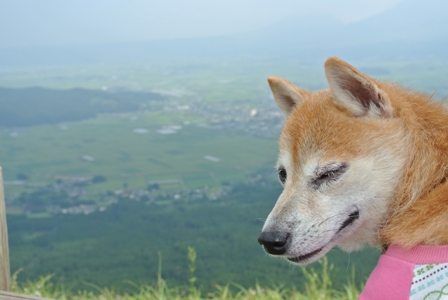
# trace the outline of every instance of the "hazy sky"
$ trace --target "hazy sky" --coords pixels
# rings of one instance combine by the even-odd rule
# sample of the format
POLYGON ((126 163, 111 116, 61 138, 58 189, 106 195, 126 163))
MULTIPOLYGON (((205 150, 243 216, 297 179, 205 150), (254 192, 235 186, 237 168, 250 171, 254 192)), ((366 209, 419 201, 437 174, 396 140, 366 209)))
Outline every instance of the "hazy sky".
POLYGON ((106 0, 0 0, 0 47, 95 44, 99 43, 212 36, 241 33, 265 27, 275 22, 293 15, 325 14, 335 17, 345 22, 357 21, 379 13, 404 0, 250 0, 106 0))

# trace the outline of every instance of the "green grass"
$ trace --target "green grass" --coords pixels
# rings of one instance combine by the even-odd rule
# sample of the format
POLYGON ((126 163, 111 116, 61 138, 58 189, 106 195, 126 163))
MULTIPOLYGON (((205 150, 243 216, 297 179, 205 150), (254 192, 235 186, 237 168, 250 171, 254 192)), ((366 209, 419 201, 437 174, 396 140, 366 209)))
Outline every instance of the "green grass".
POLYGON ((305 277, 301 289, 293 288, 286 288, 282 286, 264 287, 257 284, 251 288, 246 288, 236 283, 229 283, 225 285, 215 285, 214 291, 206 293, 195 286, 195 264, 196 254, 193 248, 189 248, 188 256, 190 263, 190 285, 174 287, 168 285, 161 275, 161 261, 159 260, 158 280, 152 285, 138 285, 131 282, 126 282, 135 289, 133 293, 118 293, 112 288, 104 288, 88 283, 83 283, 92 290, 74 290, 62 284, 53 282, 51 275, 43 276, 36 280, 23 283, 17 281, 17 272, 12 277, 12 291, 17 293, 62 300, 114 300, 118 299, 127 300, 173 300, 180 299, 197 300, 201 299, 242 300, 256 299, 265 300, 287 299, 296 300, 324 300, 328 299, 341 300, 350 300, 358 298, 360 290, 354 283, 354 273, 342 290, 334 290, 331 278, 333 266, 329 265, 325 258, 319 261, 322 266, 319 272, 312 268, 301 267, 305 277))

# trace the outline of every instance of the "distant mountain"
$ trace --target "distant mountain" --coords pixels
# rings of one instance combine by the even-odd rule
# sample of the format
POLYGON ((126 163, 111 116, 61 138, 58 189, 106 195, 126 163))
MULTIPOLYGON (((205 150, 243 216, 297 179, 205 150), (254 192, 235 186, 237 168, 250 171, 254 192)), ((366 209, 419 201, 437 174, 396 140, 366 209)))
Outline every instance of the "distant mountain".
POLYGON ((414 60, 448 60, 448 19, 445 15, 448 10, 448 0, 405 0, 387 11, 358 22, 346 24, 326 15, 315 15, 290 17, 261 30, 236 36, 143 42, 114 44, 98 46, 46 48, 20 49, 0 49, 0 66, 39 64, 76 64, 104 62, 109 63, 148 62, 154 61, 215 58, 222 59, 242 58, 287 59, 302 60, 306 62, 321 61, 331 55, 337 55, 346 59, 369 60, 414 60))
POLYGON ((444 0, 433 0, 429 1, 421 0, 407 0, 400 3, 394 7, 380 14, 359 22, 348 25, 344 32, 349 36, 367 41, 381 41, 397 39, 401 40, 420 41, 438 39, 448 39, 448 20, 447 16, 448 6, 448 1, 444 0))
POLYGON ((334 33, 345 28, 345 24, 333 17, 324 15, 311 15, 307 16, 292 16, 263 29, 245 35, 243 38, 250 40, 259 39, 281 41, 284 43, 304 43, 308 45, 318 42, 324 37, 330 36, 334 33))
POLYGON ((322 56, 337 55, 359 59, 370 59, 374 58, 383 59, 444 59, 448 58, 446 49, 448 45, 448 19, 446 15, 448 8, 448 1, 440 0, 405 0, 387 11, 358 22, 347 24, 343 24, 330 17, 319 15, 304 17, 293 17, 268 27, 249 37, 248 40, 259 38, 263 40, 256 43, 259 45, 263 44, 270 49, 272 54, 302 57, 313 60, 322 56))

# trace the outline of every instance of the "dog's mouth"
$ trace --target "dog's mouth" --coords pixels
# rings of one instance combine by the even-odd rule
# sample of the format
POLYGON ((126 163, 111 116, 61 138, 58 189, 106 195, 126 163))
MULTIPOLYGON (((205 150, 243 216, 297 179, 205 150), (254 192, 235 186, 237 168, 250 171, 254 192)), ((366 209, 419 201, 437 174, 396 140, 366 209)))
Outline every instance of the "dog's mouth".
POLYGON ((359 218, 359 210, 355 210, 357 211, 352 212, 348 217, 341 225, 336 234, 340 232, 344 229, 350 225, 359 218))
MULTIPOLYGON (((359 212, 359 210, 357 210, 351 213, 350 213, 346 220, 343 222, 333 238, 327 243, 327 245, 333 242, 341 231, 349 226, 360 217, 359 212)), ((307 254, 296 257, 288 257, 287 259, 292 262, 299 263, 303 262, 314 256, 320 252, 326 247, 324 246, 307 254)))
POLYGON ((287 258, 288 260, 292 262, 299 263, 304 261, 312 257, 320 252, 323 248, 323 247, 307 254, 296 257, 291 257, 287 258))

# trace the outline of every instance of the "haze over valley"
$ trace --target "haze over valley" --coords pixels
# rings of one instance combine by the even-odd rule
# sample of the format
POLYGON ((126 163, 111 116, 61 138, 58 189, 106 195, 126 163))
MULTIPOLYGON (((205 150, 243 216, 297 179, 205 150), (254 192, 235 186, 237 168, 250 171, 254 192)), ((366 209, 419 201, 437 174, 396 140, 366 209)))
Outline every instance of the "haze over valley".
MULTIPOLYGON (((271 75, 280 76, 303 88, 315 91, 328 87, 322 65, 328 56, 339 56, 372 77, 393 81, 425 93, 432 93, 439 99, 448 96, 447 46, 448 40, 447 2, 440 0, 365 1, 344 0, 338 5, 326 0, 314 2, 282 0, 275 3, 251 0, 218 4, 196 0, 187 5, 179 0, 160 2, 134 0, 125 5, 119 1, 68 1, 64 4, 47 1, 0 1, 4 9, 0 10, 0 158, 4 180, 10 243, 11 272, 23 269, 18 276, 19 283, 49 274, 75 288, 86 289, 84 282, 131 293, 134 288, 124 280, 151 284, 157 280, 159 252, 163 261, 162 275, 170 285, 186 287, 189 279, 187 248, 192 246, 197 252, 196 285, 206 291, 212 290, 215 283, 222 285, 233 282, 245 287, 254 285, 300 287, 304 277, 302 271, 280 260, 268 258, 256 241, 264 221, 281 191, 274 167, 278 150, 277 139, 285 119, 275 104, 266 80, 271 75)), ((362 284, 376 263, 380 252, 375 248, 349 254, 336 249, 329 253, 329 262, 335 266, 333 282, 341 290, 354 268, 357 284, 362 284)))

